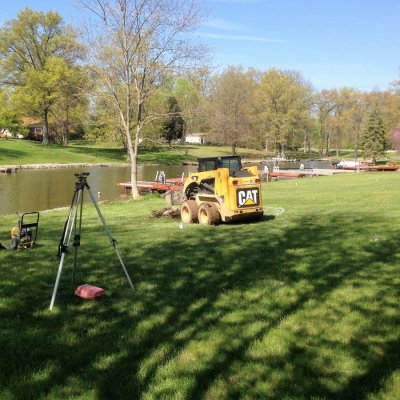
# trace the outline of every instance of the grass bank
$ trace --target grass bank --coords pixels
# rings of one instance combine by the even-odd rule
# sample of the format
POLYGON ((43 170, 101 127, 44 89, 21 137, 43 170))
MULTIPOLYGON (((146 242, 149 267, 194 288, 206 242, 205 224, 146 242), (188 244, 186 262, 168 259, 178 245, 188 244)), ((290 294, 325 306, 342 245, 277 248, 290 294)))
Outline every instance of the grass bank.
MULTIPOLYGON (((31 141, 11 139, 8 140, 0 139, 0 165, 16 165, 35 164, 54 163, 58 164, 79 163, 122 163, 127 162, 126 151, 122 148, 97 145, 93 145, 84 141, 72 141, 69 146, 54 145, 44 146, 40 143, 31 141)), ((230 148, 225 146, 207 146, 183 145, 173 147, 163 146, 141 147, 139 154, 139 163, 164 164, 177 164, 196 161, 198 157, 230 154, 230 148)), ((239 149, 239 153, 247 157, 256 158, 261 158, 263 153, 257 150, 239 149)))
MULTIPOLYGON (((136 287, 136 293, 132 292, 92 206, 84 207, 82 241, 79 256, 78 281, 106 288, 106 297, 98 301, 87 301, 74 297, 70 282, 72 254, 67 256, 55 310, 47 311, 59 261, 55 256, 67 209, 41 213, 38 249, 17 252, 0 251, 1 319, 0 351, 0 399, 257 399, 400 399, 400 315, 398 310, 400 290, 399 226, 400 208, 398 200, 400 173, 386 173, 354 174, 276 182, 264 186, 265 217, 261 222, 211 227, 192 225, 180 229, 176 220, 144 218, 153 210, 164 206, 164 202, 154 196, 135 201, 104 204, 101 208, 136 287)), ((3 242, 8 236, 8 229, 14 222, 14 216, 0 216, 3 242)))
MULTIPOLYGON (((99 144, 95 145, 83 140, 73 141, 66 147, 59 145, 44 146, 39 142, 11 139, 0 139, 0 165, 19 165, 53 163, 59 164, 80 163, 123 163, 127 161, 125 149, 109 144, 99 144)), ((198 157, 206 157, 232 154, 229 146, 215 146, 186 144, 172 147, 164 146, 141 146, 139 154, 139 164, 178 164, 196 161, 198 157)), ((270 157, 274 154, 252 149, 238 148, 238 154, 247 159, 260 159, 270 157)), ((307 153, 299 151, 288 153, 286 157, 298 159, 316 159, 320 158, 317 152, 307 153)), ((351 150, 340 150, 339 159, 353 159, 355 153, 351 150)), ((396 161, 397 154, 393 152, 386 152, 391 161, 396 161)), ((336 152, 331 152, 332 159, 337 159, 336 152)))

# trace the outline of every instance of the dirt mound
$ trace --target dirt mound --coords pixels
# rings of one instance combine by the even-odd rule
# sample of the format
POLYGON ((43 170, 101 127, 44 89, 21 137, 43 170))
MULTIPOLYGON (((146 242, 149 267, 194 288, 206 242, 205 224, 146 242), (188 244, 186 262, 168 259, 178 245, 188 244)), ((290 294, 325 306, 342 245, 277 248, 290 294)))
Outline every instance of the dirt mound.
POLYGON ((150 213, 150 214, 147 218, 151 219, 154 218, 163 218, 167 217, 175 219, 180 219, 180 209, 176 207, 171 207, 169 208, 163 208, 159 210, 155 210, 150 213))

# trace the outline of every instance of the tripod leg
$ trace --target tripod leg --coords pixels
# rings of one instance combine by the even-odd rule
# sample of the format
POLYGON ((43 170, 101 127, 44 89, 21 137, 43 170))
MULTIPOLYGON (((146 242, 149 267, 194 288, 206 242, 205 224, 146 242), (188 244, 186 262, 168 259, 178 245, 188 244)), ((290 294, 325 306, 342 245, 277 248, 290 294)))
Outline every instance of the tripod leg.
POLYGON ((68 250, 69 243, 72 235, 72 232, 76 223, 77 210, 79 202, 80 197, 82 194, 82 190, 79 190, 78 195, 75 191, 68 217, 65 226, 65 230, 63 236, 63 242, 60 247, 61 249, 61 259, 59 265, 58 271, 50 305, 49 310, 52 310, 54 305, 57 292, 61 276, 64 261, 66 253, 68 250))
POLYGON ((115 239, 113 239, 112 244, 122 267, 125 274, 132 289, 134 291, 135 289, 130 277, 126 268, 123 261, 119 251, 116 245, 116 243, 115 239))
POLYGON ((55 300, 58 288, 62 270, 63 265, 65 256, 66 253, 62 253, 60 262, 56 279, 55 285, 54 287, 50 305, 49 310, 52 310, 54 305, 55 300))
POLYGON ((77 205, 78 208, 79 206, 79 225, 77 228, 77 220, 75 217, 74 226, 74 240, 73 244, 74 250, 74 258, 72 276, 72 287, 76 286, 75 285, 75 280, 77 264, 78 248, 80 245, 80 237, 82 222, 83 199, 83 194, 81 189, 78 194, 77 205))
POLYGON ((135 290, 135 289, 128 272, 123 261, 119 251, 117 247, 117 243, 115 239, 112 237, 111 232, 110 232, 103 216, 98 206, 95 198, 90 189, 89 185, 86 182, 86 186, 91 199, 94 205, 101 220, 105 230, 116 253, 117 257, 119 260, 122 268, 133 291, 135 290))
POLYGON ((58 256, 60 257, 62 252, 65 251, 65 243, 67 243, 67 236, 70 228, 70 224, 72 221, 71 217, 74 209, 75 201, 76 203, 77 190, 75 190, 74 193, 71 204, 67 219, 64 225, 64 229, 62 235, 59 245, 58 256))

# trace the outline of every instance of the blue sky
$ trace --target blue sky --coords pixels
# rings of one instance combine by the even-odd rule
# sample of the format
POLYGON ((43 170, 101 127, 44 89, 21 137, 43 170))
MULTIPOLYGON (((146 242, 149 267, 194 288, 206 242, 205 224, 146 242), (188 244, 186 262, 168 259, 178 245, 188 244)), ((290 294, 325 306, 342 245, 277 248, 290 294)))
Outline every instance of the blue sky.
MULTIPOLYGON (((263 70, 273 67, 298 71, 318 89, 327 88, 352 87, 364 90, 387 89, 393 81, 400 79, 400 31, 399 26, 400 0, 338 0, 334 1, 318 0, 204 0, 210 11, 209 19, 198 32, 202 41, 209 46, 213 56, 213 63, 216 68, 222 69, 229 65, 241 65, 245 68, 253 67, 263 70)), ((62 14, 68 23, 79 21, 79 13, 75 7, 75 0, 0 0, 0 23, 16 16, 17 12, 26 6, 43 11, 54 9, 62 14)))

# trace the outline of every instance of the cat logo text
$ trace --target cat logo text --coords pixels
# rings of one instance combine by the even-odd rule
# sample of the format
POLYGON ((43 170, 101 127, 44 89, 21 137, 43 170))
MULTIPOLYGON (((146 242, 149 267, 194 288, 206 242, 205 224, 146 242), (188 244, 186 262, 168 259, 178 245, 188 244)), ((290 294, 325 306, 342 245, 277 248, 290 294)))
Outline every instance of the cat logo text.
POLYGON ((251 207, 258 206, 259 204, 259 192, 258 188, 248 188, 246 189, 241 189, 237 190, 237 204, 239 208, 247 207, 251 207))

